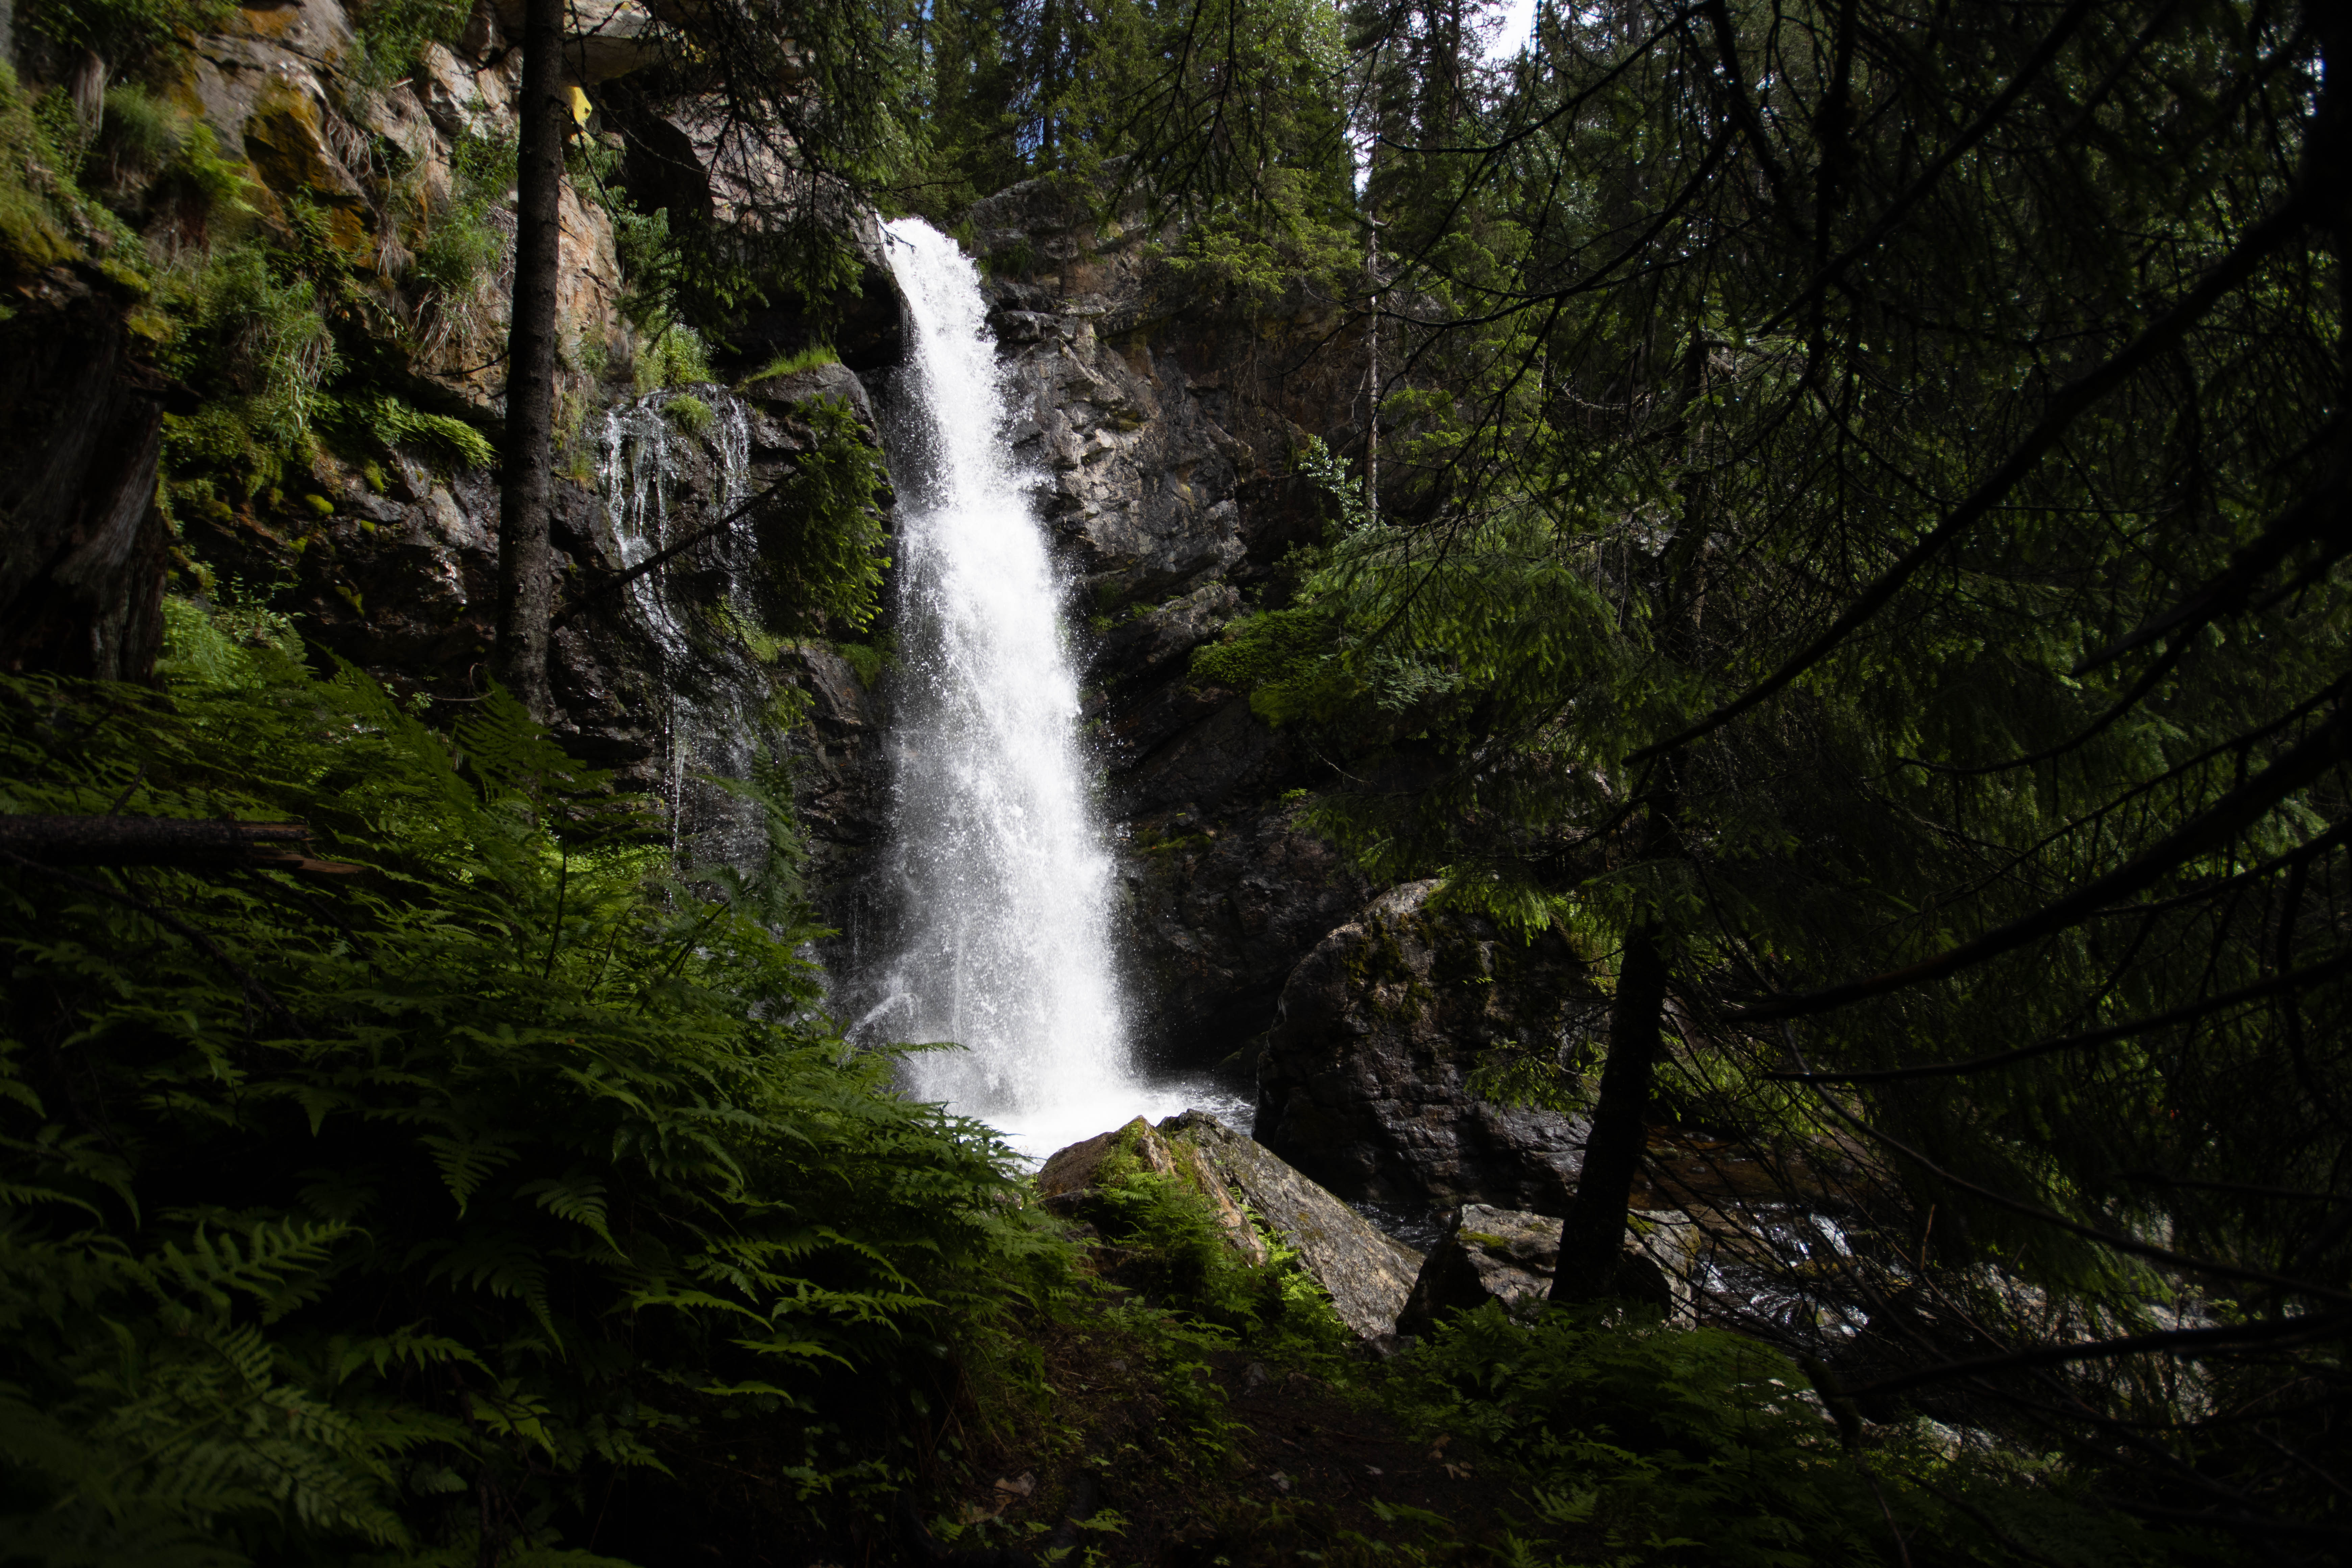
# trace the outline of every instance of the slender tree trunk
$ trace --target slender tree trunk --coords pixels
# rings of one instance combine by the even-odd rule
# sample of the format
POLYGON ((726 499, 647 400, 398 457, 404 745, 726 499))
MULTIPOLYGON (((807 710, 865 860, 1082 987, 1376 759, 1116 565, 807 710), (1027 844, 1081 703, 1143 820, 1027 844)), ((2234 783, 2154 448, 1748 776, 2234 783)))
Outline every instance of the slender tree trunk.
POLYGON ((1377 523, 1380 508, 1379 476, 1379 430, 1381 391, 1380 355, 1380 314, 1382 303, 1378 242, 1379 222, 1368 215, 1370 224, 1366 268, 1371 293, 1368 343, 1367 395, 1368 399, 1367 455, 1365 490, 1368 519, 1377 523))
POLYGON ((1554 1301, 1593 1300, 1612 1296, 1624 1249, 1632 1188, 1643 1161, 1653 1072, 1659 1054, 1667 973, 1654 924, 1634 927, 1626 939, 1610 1023, 1608 1051, 1575 1193, 1564 1223, 1559 1261, 1549 1295, 1554 1301))
POLYGON ((518 225, 508 364, 505 448, 501 462, 499 591, 493 673, 536 717, 546 718, 551 707, 547 662, 553 585, 550 528, 560 246, 560 201, 565 120, 570 112, 562 81, 561 51, 565 0, 527 0, 523 37, 524 63, 519 99, 518 225))

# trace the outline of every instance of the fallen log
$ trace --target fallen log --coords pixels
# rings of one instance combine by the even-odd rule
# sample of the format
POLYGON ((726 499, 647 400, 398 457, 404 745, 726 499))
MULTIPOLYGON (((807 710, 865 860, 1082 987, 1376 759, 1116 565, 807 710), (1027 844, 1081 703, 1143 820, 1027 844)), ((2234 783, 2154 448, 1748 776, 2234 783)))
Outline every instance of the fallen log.
POLYGON ((310 836, 308 826, 299 822, 269 823, 129 816, 0 815, 0 855, 41 866, 161 866, 216 868, 260 868, 348 875, 358 867, 315 858, 301 851, 310 836))

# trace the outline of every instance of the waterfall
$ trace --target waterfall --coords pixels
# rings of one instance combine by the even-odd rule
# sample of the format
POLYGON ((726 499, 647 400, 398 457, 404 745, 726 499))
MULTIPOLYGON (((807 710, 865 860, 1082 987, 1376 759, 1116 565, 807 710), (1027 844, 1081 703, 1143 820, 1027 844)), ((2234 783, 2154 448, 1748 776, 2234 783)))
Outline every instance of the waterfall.
POLYGON ((898 626, 902 655, 895 731, 894 867, 902 910, 898 950, 869 1025, 897 1039, 956 1041, 965 1049, 917 1054, 908 1063, 913 1090, 999 1126, 1023 1152, 1037 1154, 1117 1124, 1146 1107, 1127 1055, 1122 999, 1109 942, 1114 865, 1088 795, 1088 768, 1078 740, 1078 689, 1059 611, 1064 590, 1022 473, 1007 450, 1005 392, 976 271, 952 241, 919 219, 889 225, 891 265, 907 301, 913 346, 899 384, 898 626))

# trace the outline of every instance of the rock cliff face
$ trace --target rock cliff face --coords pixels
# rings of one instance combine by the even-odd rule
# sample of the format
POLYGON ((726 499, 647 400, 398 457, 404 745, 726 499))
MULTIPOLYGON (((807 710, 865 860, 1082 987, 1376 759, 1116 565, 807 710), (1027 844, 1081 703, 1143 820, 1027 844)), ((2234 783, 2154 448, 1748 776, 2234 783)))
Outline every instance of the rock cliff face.
MULTIPOLYGON (((750 777, 798 752, 824 868, 827 833, 862 842, 884 792, 874 765, 843 760, 874 728, 859 682, 767 585, 761 557, 790 520, 763 509, 637 581, 621 574, 791 471, 814 441, 802 413, 816 396, 849 403, 869 444, 881 438, 856 368, 877 370, 898 358, 898 305, 870 216, 852 226, 866 266, 859 288, 816 313, 782 299, 743 323, 740 369, 818 341, 821 312, 848 362, 733 389, 713 383, 645 391, 635 364, 651 351, 621 312, 624 282, 612 218, 566 180, 561 198, 559 395, 565 414, 551 531, 562 582, 552 643, 556 730, 575 752, 671 804, 682 853, 739 860, 764 852, 758 810, 698 775, 750 777)), ((153 505, 162 414, 189 396, 144 368, 121 301, 95 265, 58 266, 15 289, 0 398, 9 438, 1 451, 0 661, 138 679, 152 661, 172 538, 223 587, 266 595, 311 642, 373 672, 402 694, 470 699, 492 640, 499 500, 494 471, 422 445, 395 441, 377 466, 315 452, 306 472, 240 504, 183 508, 174 526, 153 505)), ((372 383, 430 414, 458 418, 495 443, 501 421, 509 263, 499 260, 465 289, 405 282, 404 240, 452 200, 467 154, 511 133, 520 58, 508 41, 517 17, 485 3, 455 45, 429 44, 407 80, 373 87, 339 0, 281 0, 229 10, 218 31, 194 38, 173 97, 250 170, 251 221, 284 237, 298 217, 350 263, 372 383)), ((624 0, 591 0, 574 17, 584 83, 606 85, 652 59, 643 11, 624 0)), ((493 201, 482 221, 510 236, 511 210, 493 201)))
POLYGON ((1475 1095, 1469 1079, 1491 1052, 1576 1068, 1601 1023, 1603 1005, 1564 940, 1551 933, 1524 946, 1477 917, 1428 908, 1434 882, 1393 889, 1323 938, 1289 976, 1257 1064, 1257 1138, 1342 1196, 1414 1207, 1444 1207, 1473 1200, 1524 1210, 1562 1214, 1580 1160, 1581 1121, 1552 1110, 1499 1106, 1475 1095))
POLYGON ((20 289, 0 321, 0 668, 46 669, 84 677, 134 679, 146 674, 157 653, 167 533, 153 507, 161 422, 168 389, 140 362, 122 297, 96 281, 61 267, 20 289))

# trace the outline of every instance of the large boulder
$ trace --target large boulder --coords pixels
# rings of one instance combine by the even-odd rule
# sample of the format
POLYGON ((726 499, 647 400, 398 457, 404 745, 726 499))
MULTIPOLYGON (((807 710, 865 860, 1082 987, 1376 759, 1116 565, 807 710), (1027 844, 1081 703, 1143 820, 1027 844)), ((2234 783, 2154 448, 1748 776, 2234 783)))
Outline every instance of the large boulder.
POLYGON ((1248 1137, 1227 1127, 1205 1111, 1191 1110, 1160 1122, 1159 1130, 1173 1147, 1194 1149, 1257 1218, 1298 1253, 1301 1263, 1324 1289, 1339 1318, 1362 1340, 1378 1342, 1393 1334, 1398 1315, 1424 1261, 1420 1254, 1379 1230, 1338 1197, 1248 1137))
MULTIPOLYGON (((1558 1264, 1562 1221, 1549 1215, 1472 1204, 1462 1206, 1449 1235, 1425 1259, 1396 1322, 1400 1334, 1427 1334, 1453 1311, 1473 1310, 1492 1300, 1511 1307, 1548 1297, 1558 1264)), ((1619 1293, 1665 1310, 1673 1321, 1687 1324, 1695 1321, 1699 1237, 1698 1228, 1678 1214, 1636 1212, 1629 1215, 1625 1255, 1619 1279, 1619 1293)))
POLYGON ((1269 1148, 1346 1198, 1438 1208, 1475 1202, 1563 1213, 1580 1160, 1583 1121, 1553 1110, 1496 1105, 1472 1091, 1473 1073, 1498 1058, 1575 1070, 1595 1058, 1605 1004, 1564 938, 1549 931, 1526 943, 1478 916, 1431 908, 1434 881, 1392 889, 1322 939, 1290 974, 1257 1064, 1256 1137, 1269 1148))
POLYGON ((1126 941, 1156 1002, 1144 1019, 1146 1047, 1178 1060, 1214 1062, 1247 1050, 1273 1016, 1285 983, 1302 957, 1361 905, 1370 889, 1337 848, 1297 825, 1297 809, 1286 806, 1238 820, 1213 821, 1189 807, 1131 821, 1122 867, 1126 941))
POLYGON ((1039 1199, 1049 1210, 1072 1216, 1086 1216, 1103 1184, 1122 1170, 1139 1169, 1185 1184, 1207 1202, 1234 1250, 1252 1264, 1264 1264, 1271 1255, 1259 1226, 1297 1252, 1300 1264, 1326 1292, 1341 1321, 1363 1341, 1387 1341, 1423 1262, 1421 1255, 1379 1231, 1337 1197, 1205 1111, 1190 1110, 1152 1127, 1142 1119, 1058 1151, 1045 1163, 1036 1179, 1039 1199))
POLYGON ((1048 1209, 1066 1215, 1081 1214, 1105 1178, 1106 1163, 1115 1170, 1122 1164, 1181 1181, 1208 1203, 1230 1246, 1250 1263, 1262 1264, 1271 1256, 1263 1239, 1193 1140, 1167 1138, 1139 1116, 1125 1126, 1062 1149, 1048 1159, 1037 1176, 1038 1196, 1048 1209))

